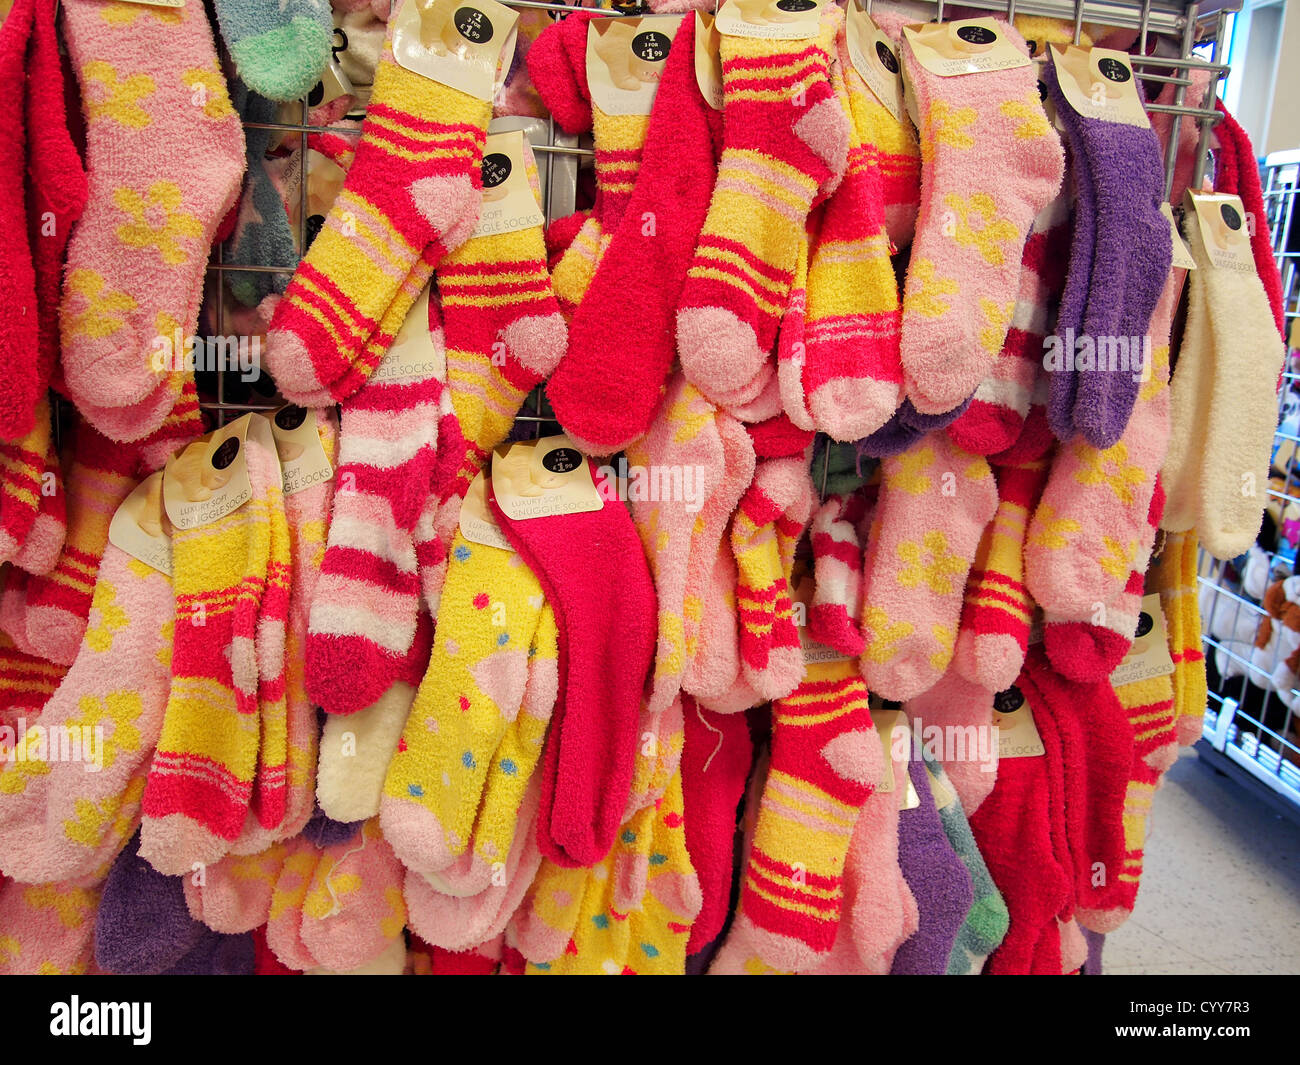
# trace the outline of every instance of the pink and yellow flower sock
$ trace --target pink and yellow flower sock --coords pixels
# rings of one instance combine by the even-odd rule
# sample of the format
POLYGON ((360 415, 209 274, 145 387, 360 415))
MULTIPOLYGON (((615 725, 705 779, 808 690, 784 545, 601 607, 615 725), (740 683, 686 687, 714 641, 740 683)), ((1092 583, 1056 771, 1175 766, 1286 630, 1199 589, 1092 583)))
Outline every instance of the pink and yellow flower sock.
POLYGON ((96 408, 126 408, 152 397, 175 367, 159 364, 160 338, 169 344, 194 332, 209 247, 217 227, 237 197, 246 160, 239 121, 230 103, 203 5, 197 0, 164 9, 124 3, 74 0, 63 7, 65 37, 81 87, 87 134, 88 203, 69 243, 61 312, 63 378, 71 396, 102 431, 115 436, 95 415, 96 408), (177 149, 184 152, 192 164, 180 172, 170 163, 177 149))
POLYGON ((863 625, 866 647, 860 662, 869 687, 884 697, 901 701, 912 698, 933 685, 946 670, 953 656, 966 580, 986 524, 994 517, 998 492, 988 462, 958 449, 942 431, 929 434, 906 452, 882 461, 883 479, 863 569, 865 574, 863 625))
MULTIPOLYGON (((974 391, 1001 350, 1014 309, 1021 256, 1033 219, 1059 190, 1065 168, 1061 142, 1048 123, 1037 90, 1033 65, 956 77, 937 76, 920 64, 905 37, 901 49, 921 118, 922 202, 904 296, 901 347, 908 397, 921 413, 938 414, 955 408, 974 391), (986 164, 993 156, 1002 161, 995 174, 986 164)), ((999 29, 1017 49, 1027 54, 1025 43, 1012 28, 999 21, 999 29)))

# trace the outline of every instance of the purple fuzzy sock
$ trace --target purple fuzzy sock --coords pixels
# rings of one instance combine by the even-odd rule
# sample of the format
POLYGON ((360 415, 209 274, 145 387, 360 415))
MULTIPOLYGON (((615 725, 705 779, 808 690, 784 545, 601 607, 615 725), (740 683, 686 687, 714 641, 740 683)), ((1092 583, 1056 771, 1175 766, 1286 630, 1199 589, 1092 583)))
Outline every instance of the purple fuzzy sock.
POLYGON ((909 774, 920 801, 919 806, 899 813, 899 864, 904 877, 916 900, 919 912, 919 925, 916 933, 902 944, 895 955, 890 975, 944 975, 957 937, 973 904, 973 889, 969 873, 949 842, 933 799, 923 760, 915 759, 909 762, 909 774))
MULTIPOLYGON (((1137 339, 1139 351, 1171 265, 1172 243, 1168 224, 1159 210, 1164 194, 1164 170, 1159 140, 1153 129, 1079 116, 1067 103, 1060 103, 1060 87, 1050 80, 1061 123, 1065 126, 1081 194, 1086 181, 1091 190, 1094 241, 1082 332, 1092 338, 1100 359, 1102 338, 1116 338, 1137 339)), ((1099 450, 1111 447, 1122 437, 1140 387, 1142 375, 1130 365, 1076 372, 1072 417, 1073 429, 1099 450)), ((1075 220, 1076 237, 1085 221, 1080 211, 1075 220)), ((1067 293, 1073 282, 1073 247, 1067 293)), ((1057 333, 1068 322, 1059 314, 1057 333)))
POLYGON ((255 966, 255 948, 252 934, 221 934, 205 928, 199 942, 163 975, 253 975, 255 966))
MULTIPOLYGON (((1055 331, 1058 337, 1081 334, 1087 305, 1095 243, 1096 201, 1091 179, 1080 155, 1081 149, 1071 135, 1067 140, 1067 166, 1074 192, 1071 225, 1071 247, 1065 285, 1059 302, 1055 331)), ((1075 436, 1074 411, 1076 396, 1076 375, 1074 371, 1062 369, 1048 373, 1049 395, 1047 409, 1049 425, 1059 441, 1066 442, 1075 436)), ((1058 114, 1069 109, 1056 79, 1054 64, 1049 61, 1042 66, 1043 80, 1058 114)))
POLYGON ((170 969, 198 945, 207 929, 189 915, 181 878, 162 875, 138 855, 139 831, 117 857, 106 879, 96 919, 94 942, 96 964, 104 971, 121 975, 160 974, 170 969))
POLYGON ((909 399, 905 399, 888 421, 878 429, 855 444, 860 456, 880 458, 901 454, 929 432, 946 427, 958 418, 967 408, 972 400, 968 397, 963 403, 949 411, 933 415, 922 414, 916 410, 909 399))

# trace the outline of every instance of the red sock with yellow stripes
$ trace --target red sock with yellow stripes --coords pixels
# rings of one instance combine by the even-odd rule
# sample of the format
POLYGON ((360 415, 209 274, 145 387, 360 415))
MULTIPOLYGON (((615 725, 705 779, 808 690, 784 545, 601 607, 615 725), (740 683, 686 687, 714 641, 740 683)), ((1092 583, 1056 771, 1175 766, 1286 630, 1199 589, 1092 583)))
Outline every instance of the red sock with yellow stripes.
POLYGON ((959 671, 968 680, 994 691, 1003 691, 1015 681, 1025 658, 1033 604, 1024 585, 1023 548, 1029 515, 1036 504, 1048 472, 1047 459, 1036 459, 1017 466, 994 467, 999 499, 993 519, 985 529, 968 581, 954 660, 959 671))
POLYGON ((773 703, 771 759, 743 882, 738 922, 750 925, 746 936, 766 963, 785 972, 807 967, 831 951, 839 925, 843 898, 842 877, 852 832, 862 806, 882 777, 884 756, 868 710, 868 692, 853 660, 809 664, 803 682, 787 697, 773 703))
POLYGON ((0 561, 14 560, 22 548, 43 504, 42 481, 52 437, 49 400, 43 397, 38 404, 34 423, 30 431, 20 437, 0 442, 0 561))

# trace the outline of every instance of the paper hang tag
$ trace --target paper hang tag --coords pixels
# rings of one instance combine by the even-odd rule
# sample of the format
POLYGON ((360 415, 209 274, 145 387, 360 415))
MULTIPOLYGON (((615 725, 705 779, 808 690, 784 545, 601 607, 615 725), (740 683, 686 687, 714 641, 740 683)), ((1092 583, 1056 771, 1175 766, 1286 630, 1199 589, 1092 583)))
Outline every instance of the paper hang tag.
POLYGON ((1150 129, 1150 122, 1138 94, 1137 84, 1128 55, 1122 51, 1100 48, 1085 49, 1072 45, 1063 46, 1054 44, 1049 49, 1062 93, 1069 106, 1083 117, 1150 129))
POLYGON ((921 122, 918 105, 914 88, 908 69, 905 65, 902 72, 903 98, 906 113, 912 124, 917 130, 921 130, 921 122))
POLYGON ((1153 593, 1143 597, 1137 626, 1132 647, 1112 673, 1110 679, 1113 687, 1172 674, 1175 667, 1169 652, 1164 619, 1159 594, 1153 593))
POLYGON ((321 80, 308 94, 308 104, 312 107, 318 107, 344 96, 355 96, 356 92, 349 78, 336 58, 331 57, 330 63, 322 74, 321 80))
POLYGON ((901 121, 905 112, 904 93, 901 72, 901 63, 893 43, 876 25, 869 15, 854 2, 850 2, 846 9, 846 41, 851 62, 871 92, 897 121, 901 121))
POLYGON ((514 548, 502 532, 487 503, 487 479, 483 471, 479 471, 473 479, 462 503, 459 522, 460 533, 470 542, 513 552, 514 548))
POLYGON ((826 0, 725 0, 717 15, 717 29, 725 36, 757 39, 802 40, 816 37, 819 31, 821 9, 826 0))
POLYGON ((482 205, 478 224, 472 236, 488 236, 543 226, 545 218, 528 179, 524 151, 524 135, 520 130, 487 135, 481 167, 482 185, 482 205))
POLYGON ((999 758, 1040 756, 1046 752, 1033 719, 1033 715, 1021 690, 1013 685, 994 696, 993 724, 998 730, 999 758))
POLYGON ((1239 196, 1216 193, 1195 193, 1189 189, 1185 194, 1189 213, 1194 212, 1203 244, 1211 266, 1215 269, 1228 270, 1241 273, 1252 273, 1256 271, 1249 235, 1250 220, 1239 196))
POLYGON ((512 521, 601 510, 604 504, 593 481, 587 460, 565 435, 561 435, 499 446, 494 452, 491 471, 493 492, 502 510, 512 521))
POLYGON ((404 68, 485 101, 492 101, 513 57, 519 14, 493 0, 405 0, 394 17, 392 45, 394 58, 404 68))
POLYGON ((917 61, 931 73, 945 77, 1003 70, 1030 65, 1030 57, 1019 50, 990 16, 944 23, 909 25, 903 31, 917 61))
POLYGON ((717 28, 715 15, 696 10, 695 15, 696 20, 694 41, 695 51, 695 68, 697 84, 705 101, 713 110, 723 110, 723 84, 720 51, 720 33, 717 28))
POLYGON ((586 72, 592 103, 608 114, 633 115, 650 115, 671 45, 682 20, 682 14, 639 18, 595 18, 588 23, 586 51, 586 72))
POLYGON ((317 415, 316 410, 287 405, 266 416, 280 463, 284 495, 288 497, 332 478, 333 470, 317 431, 317 415))
POLYGON ((932 772, 927 764, 926 769, 936 809, 940 811, 952 805, 956 798, 955 792, 942 780, 932 772))
POLYGON ((108 541, 134 558, 167 575, 172 576, 172 555, 171 526, 163 506, 163 471, 158 471, 141 482, 118 507, 109 524, 108 541))
POLYGON ((275 454, 275 444, 267 420, 250 413, 194 442, 168 460, 164 470, 163 499, 167 517, 177 529, 188 530, 212 523, 232 513, 252 498, 251 484, 247 468, 247 450, 249 441, 254 440, 271 454, 275 454))
POLYGON ((1172 246, 1172 267, 1190 270, 1197 268, 1196 264, 1190 249, 1183 239, 1171 206, 1167 201, 1160 204, 1160 210, 1170 225, 1172 246))
POLYGON ((425 288, 412 306, 388 350, 372 373, 371 380, 392 382, 432 376, 444 381, 446 377, 446 346, 441 342, 441 333, 432 333, 429 326, 430 284, 425 288))

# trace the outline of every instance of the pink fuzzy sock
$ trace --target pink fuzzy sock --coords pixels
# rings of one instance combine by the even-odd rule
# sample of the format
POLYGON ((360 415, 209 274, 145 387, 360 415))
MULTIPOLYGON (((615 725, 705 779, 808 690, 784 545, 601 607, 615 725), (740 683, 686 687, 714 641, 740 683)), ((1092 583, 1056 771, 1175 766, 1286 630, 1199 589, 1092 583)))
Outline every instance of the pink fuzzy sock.
POLYGON ((967 814, 973 814, 996 785, 999 753, 997 730, 993 723, 995 692, 965 678, 956 667, 951 667, 930 689, 907 701, 905 708, 910 720, 920 723, 922 729, 935 725, 945 730, 945 735, 959 735, 966 746, 965 757, 944 760, 944 768, 967 814))
POLYGON ((271 914, 274 889, 283 869, 288 850, 284 843, 275 843, 263 852, 248 856, 230 855, 204 869, 202 883, 196 883, 196 876, 183 877, 187 905, 192 916, 215 931, 230 934, 245 933, 266 924, 271 914))
POLYGON ((980 538, 997 505, 997 489, 987 461, 959 450, 942 431, 927 435, 905 453, 882 461, 883 480, 865 566, 863 629, 867 647, 860 662, 869 686, 888 699, 907 700, 925 691, 943 675, 953 655, 967 574, 975 557, 980 538))
POLYGON ((103 432, 114 435, 93 413, 96 408, 126 408, 150 398, 175 367, 159 365, 157 339, 193 334, 208 252, 216 228, 238 195, 246 159, 239 121, 230 104, 202 3, 192 0, 175 9, 106 6, 93 0, 73 0, 64 6, 64 34, 80 83, 87 130, 88 205, 69 242, 61 312, 63 378, 72 397, 103 432), (177 151, 184 153, 190 164, 179 170, 171 163, 177 151))
MULTIPOLYGON (((920 65, 905 34, 901 54, 916 96, 922 146, 922 203, 904 297, 901 350, 908 396, 920 413, 939 414, 957 406, 976 389, 1002 348, 1014 308, 1021 256, 1033 219, 1059 191, 1064 169, 1064 151, 1042 108, 1033 65, 952 77, 937 76, 920 65), (987 165, 992 157, 1001 161, 995 169, 987 165)), ((1017 50, 1028 55, 1026 44, 1012 28, 999 21, 998 28, 1017 50)))
POLYGON ((446 368, 440 318, 431 300, 428 321, 433 353, 430 366, 416 375, 389 380, 382 361, 366 384, 344 403, 341 420, 337 481, 326 551, 311 606, 307 653, 307 691, 329 713, 351 713, 373 703, 392 683, 413 643, 420 600, 414 530, 431 487, 438 435, 439 405, 445 385, 446 368))

